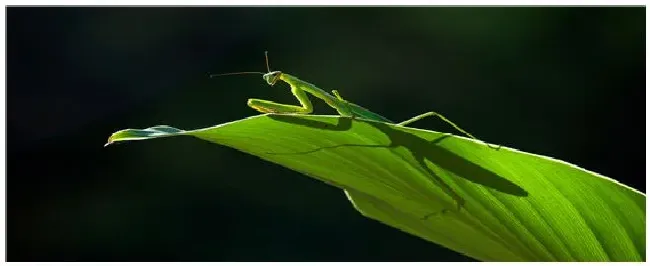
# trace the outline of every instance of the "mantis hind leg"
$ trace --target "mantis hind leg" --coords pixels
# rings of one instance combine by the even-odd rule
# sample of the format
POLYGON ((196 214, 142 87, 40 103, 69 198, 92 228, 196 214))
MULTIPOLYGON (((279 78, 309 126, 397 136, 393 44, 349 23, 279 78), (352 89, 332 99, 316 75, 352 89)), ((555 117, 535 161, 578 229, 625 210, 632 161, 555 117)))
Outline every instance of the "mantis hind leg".
MULTIPOLYGON (((442 115, 438 113, 431 111, 433 112, 429 112, 422 114, 421 114, 410 119, 399 123, 396 125, 404 126, 411 123, 418 121, 424 118, 432 116, 436 116, 453 127, 460 132, 475 140, 480 140, 478 139, 468 132, 464 130, 448 119, 442 115)), ((496 147, 487 143, 485 143, 487 146, 496 150, 499 150, 501 146, 496 147)))
POLYGON ((287 114, 291 113, 296 114, 310 114, 313 110, 313 105, 304 91, 295 86, 291 86, 291 91, 293 94, 299 101, 301 105, 300 106, 294 105, 281 104, 273 102, 268 100, 256 99, 249 99, 247 104, 250 107, 260 112, 265 113, 270 113, 287 114))

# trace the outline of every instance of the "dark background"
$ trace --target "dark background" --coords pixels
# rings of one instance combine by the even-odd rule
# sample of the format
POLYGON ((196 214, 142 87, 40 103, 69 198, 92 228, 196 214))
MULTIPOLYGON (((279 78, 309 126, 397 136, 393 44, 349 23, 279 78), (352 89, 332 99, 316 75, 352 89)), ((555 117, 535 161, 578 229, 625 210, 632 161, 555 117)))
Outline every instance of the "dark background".
MULTIPOLYGON (((8 143, 7 160, 7 252, 9 261, 126 261, 307 261, 466 261, 467 257, 360 216, 338 189, 232 149, 188 137, 152 140, 102 147, 109 135, 116 130, 166 124, 185 129, 207 127, 257 114, 244 103, 251 97, 296 104, 286 86, 270 87, 257 75, 208 78, 208 74, 239 71, 265 71, 263 52, 269 50, 271 67, 297 76, 328 90, 339 89, 344 97, 397 121, 431 110, 439 111, 483 140, 564 160, 613 178, 645 192, 644 154, 645 44, 645 8, 633 8, 321 8, 11 8, 7 10, 8 143)), ((430 118, 412 126, 446 132, 454 132, 448 125, 430 118)), ((315 101, 317 114, 334 114, 325 104, 315 101)))

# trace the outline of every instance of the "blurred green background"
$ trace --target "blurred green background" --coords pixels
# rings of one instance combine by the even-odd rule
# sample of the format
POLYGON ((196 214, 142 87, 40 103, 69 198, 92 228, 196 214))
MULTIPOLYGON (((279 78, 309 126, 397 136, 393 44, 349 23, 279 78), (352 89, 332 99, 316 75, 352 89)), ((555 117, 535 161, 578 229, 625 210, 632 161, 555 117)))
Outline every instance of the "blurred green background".
MULTIPOLYGON (((7 8, 8 145, 7 158, 7 252, 9 261, 180 261, 471 261, 472 259, 360 216, 338 189, 232 149, 191 138, 162 139, 102 147, 109 135, 116 130, 166 124, 186 129, 207 127, 257 114, 245 105, 248 98, 263 98, 285 103, 297 103, 285 85, 270 87, 257 75, 208 78, 208 74, 239 71, 265 71, 263 52, 268 49, 272 68, 295 75, 326 90, 338 89, 344 97, 398 122, 430 110, 438 111, 483 140, 564 160, 623 182, 645 192, 644 154, 645 124, 645 7, 513 7, 317 8, 220 7, 130 8, 23 8, 7 8)), ((415 127, 455 133, 447 124, 431 119, 418 122, 415 127)), ((324 103, 314 100, 316 114, 335 114, 324 103)))

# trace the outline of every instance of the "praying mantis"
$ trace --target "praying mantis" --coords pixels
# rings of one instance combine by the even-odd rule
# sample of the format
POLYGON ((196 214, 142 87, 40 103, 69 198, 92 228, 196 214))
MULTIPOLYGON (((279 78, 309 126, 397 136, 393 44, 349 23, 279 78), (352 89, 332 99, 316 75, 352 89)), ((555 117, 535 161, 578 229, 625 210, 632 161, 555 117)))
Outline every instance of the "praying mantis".
MULTIPOLYGON (((328 105, 334 109, 342 116, 349 117, 353 119, 360 118, 367 120, 388 123, 400 126, 404 126, 420 120, 427 117, 436 116, 456 129, 474 140, 479 140, 466 131, 462 129, 442 115, 433 111, 421 114, 402 122, 396 124, 392 121, 363 107, 343 99, 337 90, 332 90, 331 94, 324 90, 314 85, 289 74, 278 71, 271 71, 268 58, 268 51, 265 51, 265 56, 267 73, 261 72, 238 72, 219 74, 213 74, 209 77, 230 75, 251 74, 262 74, 263 79, 272 87, 279 81, 283 81, 289 85, 291 89, 291 93, 298 99, 300 106, 296 105, 282 104, 267 100, 253 98, 248 100, 247 105, 252 108, 262 113, 275 114, 309 114, 313 112, 313 105, 308 95, 309 94, 324 101, 328 105)), ((456 192, 450 191, 458 204, 458 210, 462 205, 463 199, 456 192)), ((489 144, 486 143, 489 147, 494 148, 489 144)))
MULTIPOLYGON (((265 51, 265 56, 267 73, 261 72, 239 72, 220 74, 213 74, 209 77, 230 75, 249 74, 262 74, 263 79, 272 87, 279 81, 283 81, 291 86, 291 92, 298 100, 301 106, 276 103, 272 101, 260 99, 249 99, 247 103, 248 106, 262 113, 279 114, 309 114, 313 112, 313 105, 307 94, 308 93, 315 97, 320 99, 338 112, 342 116, 351 117, 352 119, 359 118, 375 121, 395 124, 394 122, 382 116, 356 104, 350 102, 342 98, 337 90, 332 90, 332 94, 296 77, 280 71, 271 71, 268 58, 268 51, 265 51)), ((395 125, 404 126, 420 120, 427 117, 436 116, 456 129, 474 140, 479 140, 468 132, 464 130, 442 115, 436 112, 431 111, 416 116, 395 125)), ((492 147, 489 143, 488 146, 492 147)))

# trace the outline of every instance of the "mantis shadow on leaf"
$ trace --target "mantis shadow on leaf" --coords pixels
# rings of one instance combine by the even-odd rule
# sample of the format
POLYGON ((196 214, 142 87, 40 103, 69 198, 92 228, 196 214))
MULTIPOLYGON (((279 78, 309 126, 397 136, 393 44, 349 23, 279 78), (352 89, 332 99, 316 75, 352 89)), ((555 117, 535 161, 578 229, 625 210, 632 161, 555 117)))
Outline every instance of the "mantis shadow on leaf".
MULTIPOLYGON (((448 135, 429 141, 412 134, 408 132, 396 129, 388 124, 381 122, 377 122, 359 119, 353 119, 358 123, 365 123, 379 130, 389 138, 391 144, 385 145, 355 144, 340 144, 332 146, 319 148, 303 152, 293 152, 289 154, 306 154, 320 151, 325 149, 329 149, 348 146, 356 146, 376 148, 388 148, 403 147, 410 151, 422 169, 423 169, 441 186, 445 187, 445 190, 452 191, 449 186, 444 183, 425 163, 425 159, 431 163, 456 175, 474 183, 491 188, 500 192, 521 197, 525 197, 529 195, 527 191, 509 180, 466 159, 437 144, 450 136, 448 135)), ((326 130, 343 131, 349 130, 352 125, 352 119, 348 117, 339 117, 336 125, 331 124, 321 121, 313 120, 303 116, 285 115, 269 115, 269 118, 277 121, 326 130)), ((458 195, 449 195, 458 201, 460 201, 458 195)), ((270 154, 282 155, 282 153, 267 153, 270 154)), ((462 200, 458 203, 462 205, 462 200)))

